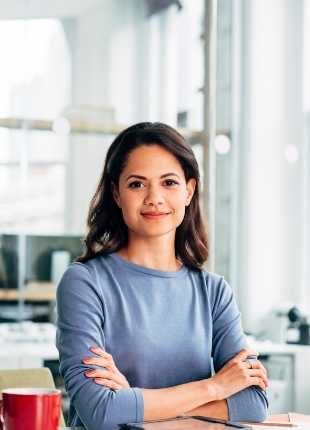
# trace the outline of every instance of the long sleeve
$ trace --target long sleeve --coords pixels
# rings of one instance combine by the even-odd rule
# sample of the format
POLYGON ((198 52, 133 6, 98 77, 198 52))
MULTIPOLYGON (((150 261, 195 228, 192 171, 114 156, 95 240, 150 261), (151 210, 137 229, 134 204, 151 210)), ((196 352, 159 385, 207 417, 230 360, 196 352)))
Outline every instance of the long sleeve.
MULTIPOLYGON (((213 304, 212 308, 213 322, 213 340, 212 353, 215 373, 222 368, 224 364, 232 358, 243 348, 247 347, 246 339, 242 328, 240 314, 231 288, 222 277, 219 284, 216 288, 210 290, 213 295, 211 302, 213 304)), ((234 421, 249 421, 258 422, 262 421, 266 418, 268 403, 266 393, 258 387, 252 386, 233 395, 227 399, 229 414, 230 419, 234 421)))
POLYGON ((105 387, 94 383, 91 379, 85 377, 84 372, 92 366, 87 366, 82 363, 83 358, 91 355, 89 348, 96 345, 104 348, 105 344, 104 327, 105 322, 104 313, 104 300, 96 286, 95 276, 90 274, 89 270, 84 264, 75 263, 69 267, 64 275, 57 290, 57 308, 58 312, 57 335, 57 346, 60 356, 60 371, 64 379, 66 388, 69 394, 70 400, 78 416, 72 416, 70 424, 78 424, 78 417, 87 429, 91 430, 116 428, 116 424, 139 421, 143 420, 143 397, 140 388, 132 388, 120 390, 116 392, 105 387))

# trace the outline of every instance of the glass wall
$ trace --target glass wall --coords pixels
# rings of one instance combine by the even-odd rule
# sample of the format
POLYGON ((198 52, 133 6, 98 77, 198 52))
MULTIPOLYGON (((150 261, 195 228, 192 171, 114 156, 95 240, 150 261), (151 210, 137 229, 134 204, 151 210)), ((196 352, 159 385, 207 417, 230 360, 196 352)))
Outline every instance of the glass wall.
POLYGON ((0 192, 1 199, 0 226, 1 232, 14 233, 59 234, 83 234, 88 204, 102 168, 107 147, 117 132, 127 125, 143 120, 160 120, 187 128, 190 137, 190 130, 199 130, 202 126, 202 95, 200 91, 203 81, 203 48, 201 39, 203 6, 200 0, 192 7, 185 3, 180 10, 175 4, 168 7, 155 6, 154 2, 139 0, 125 2, 119 1, 80 1, 72 5, 65 3, 60 9, 52 4, 44 8, 31 1, 21 5, 3 7, 0 25, 3 66, 0 91, 1 175, 0 192), (181 30, 186 26, 192 30, 189 37, 181 30), (34 13, 38 18, 31 18, 34 13))
MULTIPOLYGON (((163 121, 180 128, 192 145, 202 169, 204 111, 204 47, 206 33, 203 0, 160 2, 144 0, 78 0, 61 4, 50 1, 39 4, 35 1, 19 2, 3 1, 0 10, 0 45, 3 59, 0 86, 0 224, 1 246, 9 242, 20 258, 14 284, 22 288, 29 277, 26 259, 29 255, 28 238, 48 236, 81 238, 85 232, 88 206, 103 166, 106 151, 116 133, 128 125, 140 121, 163 121)), ((224 275, 236 291, 246 329, 259 332, 263 320, 278 307, 287 304, 303 305, 310 313, 309 280, 309 152, 309 71, 308 44, 309 1, 234 1, 218 0, 217 75, 217 137, 213 143, 216 153, 215 265, 215 271, 224 275)), ((80 241, 75 254, 64 243, 48 246, 49 252, 68 251, 71 258, 82 249, 80 241)), ((10 264, 17 264, 14 257, 10 264)))
POLYGON ((1 168, 0 197, 1 205, 0 218, 1 232, 20 233, 24 231, 48 231, 58 233, 64 231, 64 214, 66 166, 68 159, 68 137, 58 136, 50 131, 41 131, 46 121, 56 117, 69 104, 70 96, 71 57, 63 26, 58 19, 27 19, 9 20, 3 19, 0 23, 0 41, 2 56, 2 67, 0 89, 1 104, 0 109, 1 123, 8 126, 0 129, 1 143, 0 164, 1 168))
POLYGON ((55 296, 56 283, 67 264, 82 252, 82 238, 85 233, 88 206, 101 174, 107 149, 117 132, 138 121, 163 121, 180 128, 192 144, 202 165, 202 156, 200 137, 203 125, 203 19, 204 7, 203 0, 164 3, 145 0, 80 0, 58 4, 49 0, 43 4, 31 0, 20 3, 5 1, 0 8, 0 44, 3 65, 0 86, 0 250, 0 318, 13 294, 11 290, 18 288, 24 294, 18 297, 21 305, 15 318, 25 318, 22 308, 29 303, 27 292, 34 289, 42 299, 55 296))

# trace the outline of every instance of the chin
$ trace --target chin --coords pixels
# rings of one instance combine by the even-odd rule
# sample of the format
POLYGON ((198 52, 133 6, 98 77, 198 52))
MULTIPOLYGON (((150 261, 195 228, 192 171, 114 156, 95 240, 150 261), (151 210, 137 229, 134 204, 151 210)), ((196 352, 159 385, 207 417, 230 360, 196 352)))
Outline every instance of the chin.
POLYGON ((176 231, 174 230, 176 229, 172 229, 168 231, 165 231, 149 232, 144 235, 146 236, 155 238, 153 237, 159 237, 171 234, 176 231))
POLYGON ((177 226, 172 226, 164 228, 157 225, 158 226, 153 226, 146 229, 147 228, 137 229, 131 229, 136 235, 147 238, 147 237, 151 238, 158 237, 174 233, 175 235, 176 227, 177 226))

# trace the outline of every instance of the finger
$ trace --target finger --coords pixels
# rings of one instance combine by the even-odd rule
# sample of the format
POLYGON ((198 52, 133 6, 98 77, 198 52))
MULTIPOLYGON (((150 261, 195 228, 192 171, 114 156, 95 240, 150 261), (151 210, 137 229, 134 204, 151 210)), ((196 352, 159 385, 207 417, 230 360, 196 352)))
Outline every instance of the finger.
POLYGON ((85 372, 85 376, 89 378, 103 378, 107 380, 110 380, 122 386, 122 388, 125 384, 123 380, 122 379, 122 375, 109 371, 102 369, 96 369, 85 372))
POLYGON ((109 380, 110 379, 100 378, 95 378, 94 381, 96 384, 106 386, 106 387, 111 389, 118 390, 122 388, 122 386, 113 381, 109 380))
POLYGON ((89 348, 91 352, 95 353, 95 354, 113 362, 114 362, 112 355, 108 353, 103 349, 99 347, 98 347, 93 346, 89 348))
POLYGON ((255 362, 254 366, 253 363, 250 363, 250 366, 252 366, 248 368, 250 372, 251 373, 259 375, 261 375, 265 378, 267 379, 268 378, 266 370, 264 367, 257 364, 255 362))
POLYGON ((243 360, 245 361, 240 362, 240 366, 242 366, 246 368, 247 369, 252 369, 252 365, 251 361, 246 359, 247 360, 243 360))
POLYGON ((252 356, 257 357, 257 352, 252 349, 248 348, 243 348, 245 349, 240 349, 242 350, 238 352, 232 360, 233 362, 240 361, 244 361, 248 358, 246 357, 252 356))
POLYGON ((242 362, 241 362, 245 368, 250 369, 261 369, 262 365, 257 361, 259 360, 247 359, 242 362))
POLYGON ((256 351, 253 349, 248 348, 244 348, 234 357, 237 359, 242 360, 246 360, 246 359, 251 357, 251 359, 253 358, 255 359, 258 355, 257 351, 256 351))
POLYGON ((249 372, 250 377, 254 378, 258 377, 263 380, 266 386, 270 385, 269 384, 268 378, 266 376, 264 372, 258 369, 250 369, 249 372))
POLYGON ((251 368, 254 369, 258 369, 262 370, 265 374, 267 377, 267 371, 265 367, 263 365, 259 360, 249 360, 251 365, 251 368))
POLYGON ((84 372, 85 376, 90 378, 94 378, 99 377, 97 378, 113 379, 113 373, 109 371, 102 369, 93 369, 95 370, 91 370, 84 372))
POLYGON ((259 386, 263 391, 266 391, 267 387, 263 380, 261 378, 257 377, 255 378, 250 378, 254 381, 250 381, 252 382, 251 385, 259 386))
POLYGON ((97 365, 101 367, 104 367, 112 371, 116 369, 114 363, 111 363, 111 361, 107 360, 102 357, 86 357, 81 361, 85 364, 97 365))

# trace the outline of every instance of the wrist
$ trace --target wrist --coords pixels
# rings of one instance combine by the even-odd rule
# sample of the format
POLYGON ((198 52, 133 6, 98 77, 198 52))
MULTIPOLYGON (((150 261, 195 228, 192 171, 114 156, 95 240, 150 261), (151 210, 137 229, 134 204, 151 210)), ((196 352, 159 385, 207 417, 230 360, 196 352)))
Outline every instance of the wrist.
POLYGON ((209 402, 214 401, 218 401, 223 399, 222 391, 220 386, 214 377, 212 377, 210 378, 205 380, 206 388, 208 392, 209 396, 209 402))

